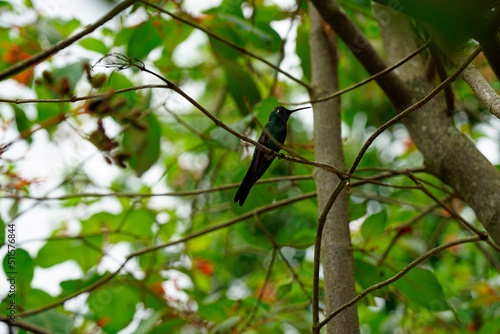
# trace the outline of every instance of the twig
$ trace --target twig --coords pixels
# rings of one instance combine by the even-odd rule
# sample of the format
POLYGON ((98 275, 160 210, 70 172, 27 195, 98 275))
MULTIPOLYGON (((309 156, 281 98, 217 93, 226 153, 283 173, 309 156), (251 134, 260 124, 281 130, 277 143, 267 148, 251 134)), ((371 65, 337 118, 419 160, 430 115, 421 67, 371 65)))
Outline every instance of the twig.
MULTIPOLYGON (((205 189, 201 189, 184 191, 160 193, 133 193, 126 192, 104 193, 87 193, 69 194, 51 197, 47 196, 38 196, 20 195, 8 194, 0 197, 0 198, 19 199, 28 199, 40 201, 55 200, 62 200, 85 197, 110 197, 139 198, 170 196, 176 197, 196 195, 226 190, 239 187, 240 183, 229 184, 205 189)), ((277 177, 259 180, 255 184, 261 184, 284 181, 291 181, 308 180, 312 179, 312 175, 300 175, 298 176, 293 176, 277 177)))
POLYGON ((73 103, 86 100, 102 98, 108 97, 112 95, 126 92, 144 89, 155 88, 168 88, 168 85, 151 84, 147 85, 143 85, 126 88, 99 94, 85 96, 79 97, 63 98, 59 99, 10 99, 0 98, 0 102, 10 103, 15 104, 40 103, 61 103, 68 102, 73 103))
POLYGON ((214 140, 211 136, 201 132, 182 119, 180 116, 170 110, 164 105, 163 104, 163 109, 164 109, 170 114, 183 126, 189 131, 196 135, 202 139, 209 141, 214 141, 214 140))
POLYGON ((279 244, 274 237, 262 222, 259 216, 255 215, 256 222, 272 244, 277 250, 280 256, 285 264, 288 268, 293 278, 298 284, 307 298, 312 302, 312 299, 303 282, 302 282, 293 268, 282 252, 281 249, 282 245, 279 244))
POLYGON ((15 325, 10 325, 11 320, 10 319, 10 318, 2 314, 1 316, 0 314, 0 321, 5 323, 10 326, 20 328, 34 333, 41 334, 55 334, 55 332, 51 331, 28 322, 21 319, 16 319, 15 321, 15 325))
POLYGON ((276 257, 277 249, 276 247, 273 247, 271 258, 265 278, 256 302, 245 325, 242 328, 244 329, 249 326, 250 326, 257 313, 258 308, 260 305, 266 288, 269 283, 270 278, 275 261, 276 257))

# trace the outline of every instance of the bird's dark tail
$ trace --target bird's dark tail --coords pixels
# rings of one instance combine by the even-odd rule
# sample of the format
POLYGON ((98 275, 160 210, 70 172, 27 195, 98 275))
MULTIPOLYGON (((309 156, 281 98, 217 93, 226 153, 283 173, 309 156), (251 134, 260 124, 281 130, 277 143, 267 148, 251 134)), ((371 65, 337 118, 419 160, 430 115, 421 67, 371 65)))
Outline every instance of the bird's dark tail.
POLYGON ((255 182, 252 178, 251 168, 245 176, 235 196, 234 201, 235 203, 239 202, 240 207, 243 205, 248 195, 250 190, 255 182))

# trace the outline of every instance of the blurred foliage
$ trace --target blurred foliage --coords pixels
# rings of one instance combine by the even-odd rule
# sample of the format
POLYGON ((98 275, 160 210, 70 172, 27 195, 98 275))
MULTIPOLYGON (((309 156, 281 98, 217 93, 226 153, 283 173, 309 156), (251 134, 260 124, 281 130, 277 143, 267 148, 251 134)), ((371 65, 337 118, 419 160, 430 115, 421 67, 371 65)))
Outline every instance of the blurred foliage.
MULTIPOLYGON (((127 259, 127 265, 115 277, 84 295, 76 308, 65 304, 22 319, 57 333, 116 333, 126 327, 133 333, 232 333, 242 329, 256 308, 248 333, 281 333, 293 328, 297 334, 311 332, 312 257, 317 217, 317 202, 313 197, 236 221, 241 216, 282 200, 296 198, 315 190, 313 179, 266 183, 254 186, 243 208, 232 204, 236 188, 160 200, 148 197, 116 197, 120 212, 107 208, 103 197, 74 197, 46 205, 74 213, 74 218, 55 222, 52 234, 34 256, 21 247, 16 249, 17 279, 16 303, 18 312, 35 309, 99 283, 111 274, 103 262, 118 246, 133 254, 146 248, 169 244, 127 259), (60 282, 61 291, 56 295, 32 286, 35 269, 52 268, 71 261, 82 271, 80 277, 60 282), (264 279, 271 263, 274 242, 280 245, 267 285, 264 279), (288 266, 292 267, 306 291, 293 279, 288 266), (196 236, 199 231, 214 227, 212 232, 196 236), (229 227, 215 228, 229 221, 229 227)), ((42 74, 30 68, 12 78, 41 100, 104 93, 100 99, 75 103, 36 103, 36 114, 25 105, 2 105, 1 126, 17 131, 26 145, 36 145, 33 134, 37 128, 48 133, 52 145, 59 141, 66 119, 82 141, 88 141, 112 171, 108 189, 96 188, 91 171, 82 168, 61 171, 63 193, 74 194, 97 191, 151 193, 163 188, 173 192, 192 191, 241 182, 248 167, 252 148, 234 138, 169 90, 134 90, 113 96, 113 91, 158 81, 134 68, 126 69, 109 68, 109 57, 98 61, 110 52, 120 52, 177 84, 217 117, 237 131, 256 139, 260 129, 253 117, 264 125, 272 108, 281 100, 295 101, 308 99, 304 88, 213 37, 207 37, 194 28, 138 4, 128 16, 141 18, 131 26, 123 19, 77 42, 65 63, 49 59, 42 74)), ((490 261, 499 261, 499 255, 471 244, 456 246, 434 256, 394 284, 377 290, 358 303, 360 325, 365 333, 417 332, 422 333, 492 333, 500 328, 500 298, 498 272, 490 261)), ((367 184, 352 189, 349 201, 358 292, 391 277, 422 253, 443 243, 464 236, 464 231, 440 208, 405 226, 433 201, 418 190, 367 184)), ((233 43, 276 63, 286 42, 295 46, 296 58, 290 70, 305 83, 311 81, 307 1, 283 9, 268 1, 223 0, 220 5, 195 16, 182 2, 157 1, 159 5, 233 43), (276 24, 288 26, 292 20, 297 23, 296 34, 283 35, 276 24)), ((21 15, 29 10, 37 17, 25 26, 0 27, 0 71, 58 42, 84 25, 77 20, 52 19, 35 12, 29 0, 18 6, 0 0, 0 14, 21 15)), ((342 95, 345 157, 349 165, 368 135, 393 116, 391 105, 374 82, 342 95)), ((369 168, 401 169, 421 166, 423 160, 404 128, 397 125, 384 133, 362 159, 360 176, 376 175, 378 171, 369 168)), ((487 119, 484 107, 460 79, 454 84, 457 126, 474 140, 487 136, 478 126, 487 119)), ((369 0, 338 1, 381 53, 382 42, 369 0)), ((0 193, 27 195, 40 180, 23 179, 21 159, 0 165, 0 193)), ((314 160, 313 136, 305 117, 291 117, 287 145, 306 158, 314 160)), ((368 77, 366 72, 342 42, 338 42, 341 89, 368 77)), ((313 168, 276 159, 263 178, 311 174, 313 168)), ((450 190, 437 179, 420 172, 417 176, 440 199, 450 190)), ((7 212, 0 218, 2 234, 13 219, 22 219, 18 201, 11 200, 7 212)), ((498 90, 500 85, 481 56, 475 63, 498 90)), ((411 179, 401 176, 383 181, 396 186, 413 186, 411 179)), ((447 204, 470 215, 471 210, 456 198, 447 204)), ((3 260, 4 273, 10 272, 8 255, 3 260)), ((0 306, 4 311, 11 299, 5 295, 0 306)), ((125 259, 113 258, 115 270, 125 259)))

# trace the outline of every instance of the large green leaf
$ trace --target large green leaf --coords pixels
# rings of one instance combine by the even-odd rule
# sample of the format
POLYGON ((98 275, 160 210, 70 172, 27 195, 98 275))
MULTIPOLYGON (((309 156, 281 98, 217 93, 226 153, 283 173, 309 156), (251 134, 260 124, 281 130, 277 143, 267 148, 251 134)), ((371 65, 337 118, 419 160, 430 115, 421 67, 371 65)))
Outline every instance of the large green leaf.
POLYGON ((75 62, 61 68, 54 70, 52 74, 56 82, 60 82, 64 78, 68 80, 71 91, 75 88, 77 82, 82 76, 84 71, 83 69, 83 65, 87 60, 81 60, 76 62, 75 62))
POLYGON ((102 254, 94 248, 101 248, 103 240, 103 235, 97 235, 83 239, 72 239, 51 241, 44 245, 40 250, 37 257, 37 265, 43 268, 47 268, 66 261, 73 260, 77 262, 84 272, 85 272, 97 264, 102 254))
POLYGON ((103 41, 100 40, 92 37, 88 37, 80 41, 79 44, 85 48, 89 50, 94 51, 100 53, 104 55, 108 53, 109 52, 109 48, 105 45, 103 41))
MULTIPOLYGON (((13 108, 15 113, 15 119, 17 128, 19 132, 20 133, 31 128, 32 122, 27 118, 25 113, 24 110, 15 105, 12 105, 13 108)), ((25 138, 31 144, 32 140, 31 136, 29 136, 25 138)))
POLYGON ((147 334, 151 332, 151 330, 154 328, 156 321, 157 323, 161 316, 161 313, 155 313, 151 316, 150 316, 146 319, 142 320, 137 328, 133 334, 147 334))
POLYGON ((68 295, 85 288, 94 283, 100 279, 108 273, 103 273, 105 274, 100 275, 94 272, 90 271, 81 279, 76 279, 63 281, 59 284, 63 290, 62 295, 68 295))
POLYGON ((449 306, 446 300, 441 286, 435 275, 431 271, 421 268, 415 268, 394 284, 407 296, 411 303, 415 303, 428 309, 434 311, 441 311, 448 310, 449 306))
POLYGON ((115 281, 107 284, 105 288, 98 289, 91 292, 88 299, 88 304, 91 311, 93 312, 95 321, 98 321, 104 324, 103 329, 109 333, 117 333, 125 327, 131 322, 136 311, 136 305, 139 299, 139 291, 132 286, 126 285, 119 281, 115 281))
POLYGON ((373 285, 381 282, 389 278, 388 274, 384 268, 380 266, 377 266, 371 263, 356 258, 354 259, 355 273, 355 277, 358 284, 364 289, 366 289, 373 285))
POLYGON ((384 210, 376 214, 369 216, 363 223, 361 227, 361 233, 366 243, 367 242, 373 241, 376 242, 381 237, 384 232, 387 221, 387 212, 384 210))
POLYGON ((296 50, 297 54, 301 61, 301 66, 303 73, 305 77, 309 82, 311 79, 311 62, 309 42, 309 28, 307 24, 302 24, 297 28, 296 50))
MULTIPOLYGON (((42 122, 46 120, 50 119, 56 116, 60 113, 60 108, 58 104, 54 103, 39 103, 37 106, 38 115, 37 118, 37 122, 42 122)), ((35 91, 38 99, 53 99, 58 98, 56 94, 50 91, 41 85, 35 85, 35 91)), ((48 129, 49 131, 54 129, 54 125, 48 129)))
POLYGON ((33 324, 43 328, 47 330, 58 334, 62 334, 71 333, 73 328, 73 319, 66 315, 62 313, 52 309, 26 318, 26 321, 33 324))
POLYGON ((141 59, 145 58, 153 49, 161 45, 163 41, 162 40, 159 35, 159 32, 157 26, 159 22, 157 18, 154 18, 147 21, 132 29, 132 33, 128 41, 127 46, 127 55, 132 58, 136 58, 141 59))
POLYGON ((6 278, 7 276, 8 292, 8 296, 10 300, 15 300, 18 307, 24 306, 26 293, 31 289, 30 285, 33 278, 35 264, 28 252, 21 248, 14 248, 11 246, 6 247, 8 252, 5 256, 3 262, 3 268, 6 278), (15 284, 15 288, 11 287, 15 284))
POLYGON ((144 128, 140 129, 133 126, 128 128, 124 133, 123 142, 123 148, 124 152, 130 155, 130 159, 127 160, 131 168, 135 170, 137 176, 141 176, 145 172, 157 161, 160 155, 160 142, 161 130, 159 122, 153 114, 150 114, 139 121, 144 128))
POLYGON ((167 51, 170 56, 177 46, 188 38, 193 30, 192 27, 184 24, 180 24, 178 21, 171 19, 173 20, 162 20, 161 25, 162 30, 160 30, 162 35, 161 36, 166 51, 167 51))
POLYGON ((6 225, 0 214, 0 242, 6 242, 5 238, 6 236, 6 225))
POLYGON ((253 106, 261 100, 261 95, 253 79, 243 67, 234 62, 225 61, 223 64, 225 69, 229 91, 240 111, 243 115, 247 115, 249 112, 248 108, 253 106))

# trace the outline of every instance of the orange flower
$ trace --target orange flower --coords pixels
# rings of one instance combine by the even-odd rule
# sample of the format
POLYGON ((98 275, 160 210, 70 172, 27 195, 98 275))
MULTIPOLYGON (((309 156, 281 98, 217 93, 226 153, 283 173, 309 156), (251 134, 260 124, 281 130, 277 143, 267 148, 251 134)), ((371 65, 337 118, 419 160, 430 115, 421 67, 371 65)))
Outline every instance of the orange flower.
POLYGON ((196 267, 204 274, 207 276, 211 276, 214 274, 215 270, 215 266, 210 262, 206 260, 202 259, 196 259, 195 262, 196 267))
MULTIPOLYGON (((2 59, 9 64, 15 64, 23 60, 27 59, 31 57, 31 55, 27 53, 22 51, 18 45, 12 43, 8 43, 5 48, 9 49, 2 55, 2 59)), ((24 85, 28 85, 32 79, 34 71, 32 66, 24 71, 14 76, 13 79, 24 85)))

